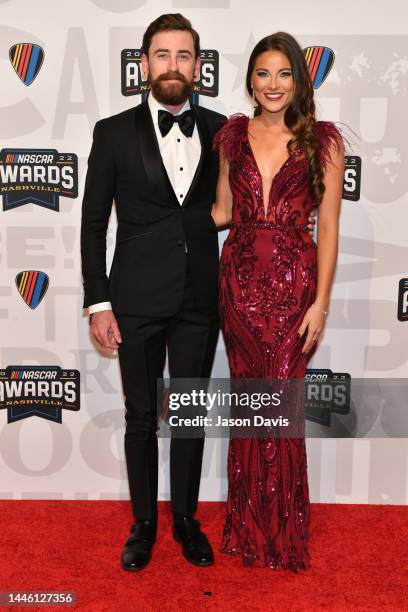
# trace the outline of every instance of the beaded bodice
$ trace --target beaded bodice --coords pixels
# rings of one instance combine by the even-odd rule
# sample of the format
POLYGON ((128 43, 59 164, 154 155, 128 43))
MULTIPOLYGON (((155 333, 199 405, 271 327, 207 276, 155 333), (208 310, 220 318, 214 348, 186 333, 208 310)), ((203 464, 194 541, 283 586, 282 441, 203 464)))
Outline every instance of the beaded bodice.
MULTIPOLYGON (((284 162, 273 178, 270 189, 268 202, 264 204, 262 177, 256 162, 248 137, 249 117, 238 114, 232 116, 215 138, 214 147, 220 149, 230 163, 230 184, 233 196, 233 223, 266 223, 288 226, 306 226, 307 219, 313 206, 313 202, 309 187, 309 166, 307 156, 303 150, 297 149, 284 162)), ((338 142, 342 138, 333 123, 320 121, 315 125, 319 144, 320 161, 323 167, 327 167, 330 144, 338 142)))

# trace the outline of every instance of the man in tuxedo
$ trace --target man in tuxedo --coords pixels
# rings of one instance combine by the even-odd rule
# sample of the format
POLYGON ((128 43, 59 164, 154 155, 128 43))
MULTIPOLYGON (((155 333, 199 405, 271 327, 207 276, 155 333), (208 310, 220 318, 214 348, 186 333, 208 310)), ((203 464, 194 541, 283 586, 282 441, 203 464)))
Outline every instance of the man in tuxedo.
MULTIPOLYGON (((135 520, 121 556, 122 568, 133 571, 141 570, 150 562, 157 526, 158 444, 157 433, 157 379, 162 378, 167 347, 169 374, 175 378, 209 378, 218 336, 217 296, 218 290, 218 243, 217 230, 210 213, 215 197, 219 165, 218 156, 211 147, 213 137, 227 119, 223 115, 189 103, 194 81, 200 77, 199 37, 188 20, 178 13, 161 16, 149 25, 143 39, 142 69, 152 88, 148 100, 136 107, 96 123, 88 165, 82 212, 81 249, 85 296, 84 307, 89 307, 91 333, 102 346, 118 350, 126 408, 125 450, 130 492, 135 520), (115 251, 109 279, 106 273, 106 232, 114 198, 118 222, 115 251)), ((207 566, 213 563, 213 551, 194 514, 197 508, 204 439, 173 438, 171 442, 170 457, 171 496, 174 538, 181 543, 184 558, 196 565, 207 566)))

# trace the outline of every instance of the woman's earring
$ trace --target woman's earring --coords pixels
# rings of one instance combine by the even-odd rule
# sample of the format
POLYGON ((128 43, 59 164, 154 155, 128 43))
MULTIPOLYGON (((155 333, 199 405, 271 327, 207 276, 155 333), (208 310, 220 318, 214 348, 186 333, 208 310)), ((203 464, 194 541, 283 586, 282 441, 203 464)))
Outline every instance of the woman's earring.
POLYGON ((254 88, 253 87, 251 83, 252 93, 252 97, 255 104, 256 107, 257 105, 257 100, 255 94, 254 88))

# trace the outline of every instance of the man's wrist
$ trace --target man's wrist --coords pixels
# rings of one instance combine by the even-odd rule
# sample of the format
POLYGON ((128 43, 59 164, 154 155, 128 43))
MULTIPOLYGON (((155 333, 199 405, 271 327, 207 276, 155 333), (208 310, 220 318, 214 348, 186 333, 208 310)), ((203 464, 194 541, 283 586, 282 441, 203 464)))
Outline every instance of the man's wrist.
POLYGON ((95 313, 103 311, 112 310, 112 307, 110 302, 98 302, 100 303, 93 304, 89 306, 88 311, 90 316, 95 313))

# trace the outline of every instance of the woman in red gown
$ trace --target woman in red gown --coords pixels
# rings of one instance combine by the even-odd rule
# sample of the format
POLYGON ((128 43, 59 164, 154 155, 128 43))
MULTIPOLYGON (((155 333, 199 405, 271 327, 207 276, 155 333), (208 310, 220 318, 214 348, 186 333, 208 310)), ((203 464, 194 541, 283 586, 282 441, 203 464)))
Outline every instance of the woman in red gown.
MULTIPOLYGON (((220 152, 220 176, 212 215, 217 226, 231 226, 222 251, 220 266, 220 315, 232 379, 304 378, 307 363, 317 346, 324 327, 337 256, 338 226, 344 170, 344 150, 341 135, 332 123, 316 121, 312 86, 302 49, 291 35, 279 32, 260 41, 251 53, 247 75, 247 90, 256 103, 254 119, 239 114, 232 117, 217 135, 214 145, 220 152), (314 205, 318 205, 317 245, 307 232, 307 220, 314 205)), ((241 555, 244 565, 300 570, 309 568, 310 557, 308 549, 309 499, 305 438, 230 439, 228 462, 229 489, 222 552, 241 555)))

